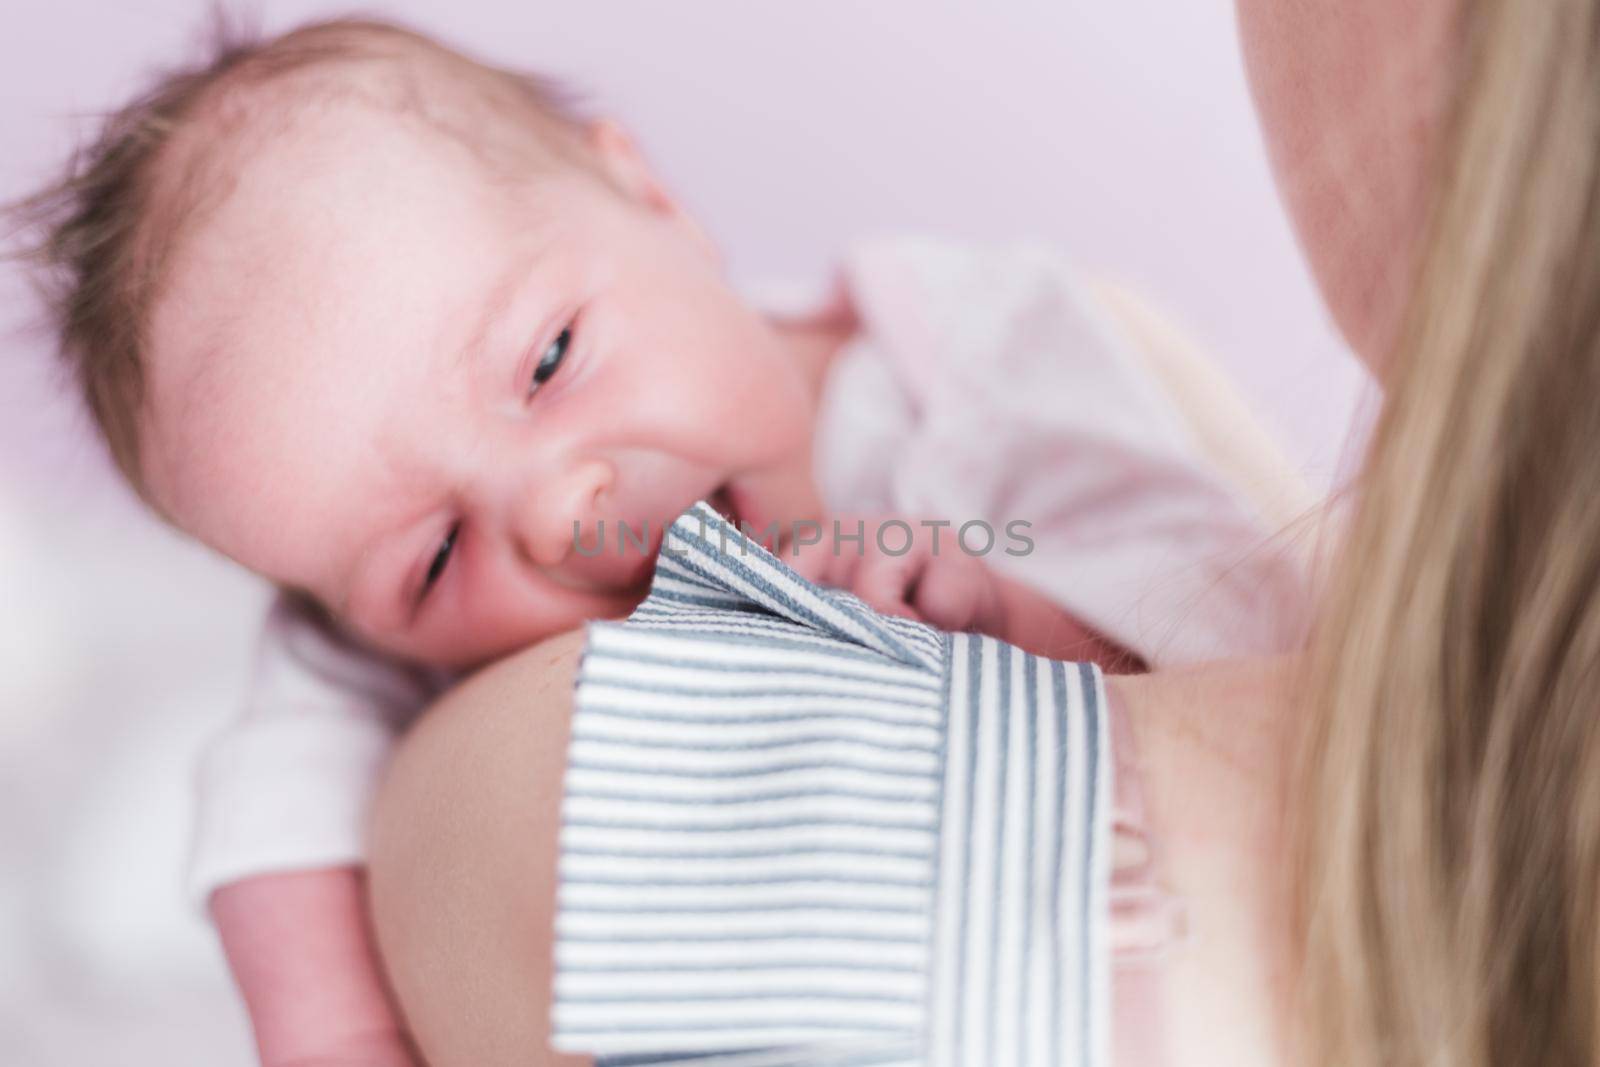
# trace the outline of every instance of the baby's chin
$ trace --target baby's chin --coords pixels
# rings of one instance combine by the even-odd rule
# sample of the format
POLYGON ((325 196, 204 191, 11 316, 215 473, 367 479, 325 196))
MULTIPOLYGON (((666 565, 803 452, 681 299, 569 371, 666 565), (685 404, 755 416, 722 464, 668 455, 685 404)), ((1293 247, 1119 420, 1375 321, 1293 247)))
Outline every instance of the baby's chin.
MULTIPOLYGON (((552 601, 547 607, 545 624, 520 626, 490 625, 474 627, 470 621, 456 620, 432 633, 387 635, 365 641, 385 653, 425 667, 461 672, 478 668, 559 635, 581 628, 589 621, 627 618, 649 595, 665 533, 674 518, 651 522, 643 547, 635 551, 631 540, 625 559, 614 555, 611 565, 597 568, 593 573, 569 573, 556 567, 542 572, 552 601)), ((702 494, 704 500, 735 525, 750 520, 755 497, 739 485, 727 481, 702 494)))
POLYGON ((381 650, 422 667, 462 673, 472 671, 555 637, 583 628, 590 621, 623 619, 630 615, 648 595, 653 571, 653 559, 651 569, 635 587, 603 594, 588 593, 583 611, 574 611, 547 625, 508 630, 500 629, 479 635, 460 628, 441 641, 426 641, 377 643, 381 650))

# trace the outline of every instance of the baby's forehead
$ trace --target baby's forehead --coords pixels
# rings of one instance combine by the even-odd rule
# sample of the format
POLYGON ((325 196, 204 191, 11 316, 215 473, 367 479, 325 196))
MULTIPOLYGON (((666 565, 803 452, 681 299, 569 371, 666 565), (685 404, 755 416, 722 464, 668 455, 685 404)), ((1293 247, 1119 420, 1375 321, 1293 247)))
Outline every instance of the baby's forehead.
MULTIPOLYGON (((254 292, 235 283, 256 274, 273 274, 337 248, 363 249, 374 230, 413 230, 433 216, 474 203, 504 203, 506 184, 494 181, 468 137, 452 137, 440 132, 449 108, 420 114, 407 101, 418 90, 391 66, 355 65, 300 70, 262 83, 220 87, 174 138, 158 172, 147 227, 159 284, 151 309, 151 333, 160 336, 160 324, 177 304, 187 319, 238 317, 237 301, 254 292)), ((391 248, 385 259, 409 252, 426 256, 427 248, 391 248)), ((166 360, 165 346, 156 344, 149 354, 153 364, 166 360)), ((426 76, 439 79, 449 73, 431 69, 426 76)))
POLYGON ((556 112, 525 79, 486 67, 423 38, 407 34, 348 32, 311 47, 267 49, 224 74, 202 92, 171 139, 157 168, 157 199, 198 200, 225 195, 235 176, 294 133, 331 132, 345 150, 360 151, 363 137, 385 128, 409 131, 418 146, 453 149, 496 175, 536 173, 555 163, 582 160, 574 121, 556 112))
POLYGON ((151 231, 144 271, 156 283, 144 325, 141 460, 151 494, 179 525, 260 570, 274 546, 251 540, 264 528, 301 542, 283 528, 285 512, 304 515, 345 503, 336 466, 368 471, 386 412, 415 407, 384 402, 383 392, 426 371, 417 354, 443 350, 487 280, 482 276, 509 248, 507 234, 542 232, 556 176, 577 171, 522 108, 484 107, 474 66, 458 57, 405 54, 375 62, 342 60, 218 82, 175 130, 154 170, 143 227, 151 231), (535 181, 542 184, 535 207, 524 193, 535 181), (509 162, 518 180, 498 180, 509 162))
POLYGON ((331 222, 356 221, 369 200, 361 184, 382 171, 404 175, 417 199, 471 191, 479 195, 520 195, 530 186, 590 169, 592 161, 574 125, 507 87, 504 77, 426 43, 411 42, 392 55, 335 59, 265 76, 234 74, 219 81, 198 103, 183 127, 175 132, 155 170, 144 231, 158 294, 172 289, 191 245, 216 236, 219 221, 235 227, 272 214, 279 238, 302 240, 306 231, 325 231, 331 222))
POLYGON ((276 121, 270 135, 211 150, 236 157, 211 165, 224 167, 188 205, 172 213, 166 224, 178 230, 160 267, 163 282, 151 310, 151 361, 159 366, 174 347, 162 326, 180 313, 189 331, 200 321, 215 326, 247 317, 253 305, 284 295, 283 287, 301 277, 343 265, 342 281, 378 272, 398 257, 427 255, 419 234, 434 219, 464 212, 483 201, 488 188, 467 158, 399 117, 359 99, 344 98, 301 109, 276 121))
POLYGON ((463 286, 481 261, 494 256, 510 231, 533 233, 556 214, 557 188, 578 171, 564 141, 530 111, 493 95, 505 87, 462 58, 413 48, 394 56, 318 63, 265 76, 226 78, 193 111, 162 159, 147 225, 155 230, 152 276, 159 280, 147 319, 145 437, 153 459, 191 453, 204 423, 232 417, 228 409, 258 394, 256 380, 314 355, 317 375, 330 371, 329 361, 362 363, 372 353, 351 351, 356 341, 378 343, 401 322, 432 329, 442 317, 439 293, 463 286), (515 168, 516 181, 503 180, 506 165, 515 168))
POLYGON ((299 111, 241 159, 204 213, 188 220, 184 239, 166 264, 163 291, 151 307, 147 367, 147 453, 166 470, 150 470, 152 488, 180 512, 179 494, 216 491, 209 467, 238 462, 228 477, 243 475, 278 454, 260 444, 284 438, 297 425, 335 423, 336 409, 316 414, 347 374, 351 390, 376 358, 368 346, 392 348, 408 339, 390 334, 402 321, 427 329, 443 324, 445 309, 424 306, 434 282, 443 290, 442 264, 463 259, 449 244, 472 241, 490 254, 494 233, 480 178, 460 151, 362 99, 344 98, 299 111), (388 305, 404 302, 404 315, 388 305))
POLYGON ((224 74, 199 94, 152 167, 140 240, 152 276, 165 283, 172 264, 221 207, 247 195, 277 196, 292 185, 334 176, 381 149, 392 162, 396 156, 447 158, 455 165, 451 181, 489 180, 493 171, 538 174, 558 152, 557 137, 534 105, 512 106, 496 96, 507 91, 489 71, 426 42, 404 39, 342 53, 320 52, 308 61, 302 54, 288 67, 258 58, 224 74))
POLYGON ((397 87, 369 72, 315 69, 298 72, 262 84, 218 86, 214 96, 202 100, 182 128, 175 132, 153 176, 151 227, 170 231, 151 235, 169 241, 175 255, 182 239, 200 230, 221 208, 242 196, 290 190, 296 184, 333 178, 376 153, 405 154, 418 158, 438 154, 438 138, 430 137, 420 120, 401 106, 397 87))
MULTIPOLYGON (((198 165, 217 170, 210 206, 214 213, 230 207, 236 215, 240 209, 231 202, 253 197, 284 202, 325 200, 350 193, 375 174, 399 168, 414 183, 473 185, 484 181, 465 151, 455 144, 436 136, 414 117, 361 94, 343 93, 304 99, 211 135, 207 161, 198 165)), ((206 222, 203 211, 190 217, 197 232, 206 222)), ((204 128, 196 128, 196 137, 208 137, 204 128)), ((250 205, 248 211, 260 211, 260 205, 250 205)))

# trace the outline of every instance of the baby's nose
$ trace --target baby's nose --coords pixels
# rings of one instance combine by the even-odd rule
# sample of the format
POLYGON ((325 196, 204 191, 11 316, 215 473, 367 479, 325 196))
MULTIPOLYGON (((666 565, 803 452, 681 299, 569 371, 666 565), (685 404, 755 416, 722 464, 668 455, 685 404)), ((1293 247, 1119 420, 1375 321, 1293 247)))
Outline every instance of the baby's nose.
POLYGON ((542 567, 557 567, 570 555, 579 537, 586 544, 593 539, 595 521, 602 516, 616 475, 610 464, 600 460, 589 460, 576 464, 556 480, 532 487, 526 492, 516 518, 519 549, 529 562, 542 567))

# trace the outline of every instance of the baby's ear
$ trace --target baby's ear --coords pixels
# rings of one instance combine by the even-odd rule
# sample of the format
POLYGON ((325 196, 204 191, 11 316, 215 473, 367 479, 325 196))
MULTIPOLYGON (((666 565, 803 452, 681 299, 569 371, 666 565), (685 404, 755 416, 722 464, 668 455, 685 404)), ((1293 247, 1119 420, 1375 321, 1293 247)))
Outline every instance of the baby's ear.
POLYGON ((631 136, 621 125, 612 119, 602 118, 589 124, 586 134, 590 146, 606 178, 626 197, 658 213, 668 216, 688 229, 692 238, 699 243, 714 260, 720 260, 720 255, 714 243, 698 222, 688 215, 660 181, 631 136))
POLYGON ((678 210, 676 203, 657 178, 629 133, 615 120, 602 117, 589 125, 585 135, 605 177, 625 196, 658 211, 670 212, 678 210))

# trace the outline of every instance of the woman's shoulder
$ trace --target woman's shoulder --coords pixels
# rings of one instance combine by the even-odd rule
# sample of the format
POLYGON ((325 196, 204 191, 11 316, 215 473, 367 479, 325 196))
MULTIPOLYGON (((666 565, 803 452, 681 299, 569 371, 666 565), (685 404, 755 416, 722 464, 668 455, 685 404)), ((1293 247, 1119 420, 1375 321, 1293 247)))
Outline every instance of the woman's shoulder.
POLYGON ((389 977, 405 1010, 409 1027, 432 1065, 511 1062, 506 1049, 515 1048, 519 1062, 578 1067, 588 1061, 549 1054, 548 1005, 560 806, 576 674, 585 636, 577 630, 542 641, 479 670, 442 696, 403 737, 374 807, 370 836, 370 881, 373 916, 389 977))
POLYGON ((532 759, 548 765, 545 769, 559 783, 573 704, 574 685, 585 642, 585 631, 580 628, 545 639, 481 668, 441 695, 402 737, 386 777, 390 783, 424 773, 463 791, 492 788, 498 772, 513 776, 528 775, 532 759), (461 775, 437 775, 440 760, 461 766, 461 775))
POLYGON ((580 627, 541 640, 478 669, 441 696, 429 709, 424 721, 439 723, 449 716, 497 714, 508 705, 525 708, 542 697, 569 704, 571 691, 585 644, 585 630, 580 627))

